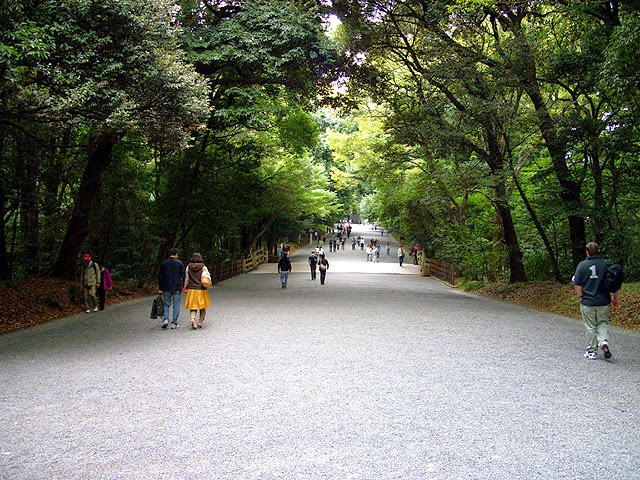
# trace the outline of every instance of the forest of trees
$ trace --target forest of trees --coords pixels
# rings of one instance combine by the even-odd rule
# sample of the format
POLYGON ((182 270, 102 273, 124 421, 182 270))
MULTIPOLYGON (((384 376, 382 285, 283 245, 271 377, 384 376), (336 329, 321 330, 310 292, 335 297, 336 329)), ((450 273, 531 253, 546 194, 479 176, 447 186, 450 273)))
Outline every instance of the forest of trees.
POLYGON ((200 251, 208 263, 243 255, 254 247, 308 234, 354 212, 383 224, 395 234, 424 245, 428 255, 457 264, 469 279, 516 282, 534 279, 568 280, 588 241, 600 241, 607 256, 624 264, 628 280, 640 277, 640 225, 637 206, 640 201, 640 49, 640 3, 634 2, 571 1, 277 0, 98 0, 0 2, 0 214, 0 279, 48 276, 75 279, 82 252, 106 262, 118 277, 147 282, 172 245, 187 253, 200 251))

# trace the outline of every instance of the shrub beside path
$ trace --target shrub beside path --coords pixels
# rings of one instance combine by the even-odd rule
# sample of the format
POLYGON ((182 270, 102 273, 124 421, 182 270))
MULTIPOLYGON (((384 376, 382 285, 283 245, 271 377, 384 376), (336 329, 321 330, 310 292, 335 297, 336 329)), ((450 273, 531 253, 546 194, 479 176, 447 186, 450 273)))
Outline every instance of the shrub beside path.
MULTIPOLYGON (((611 328, 612 361, 583 359, 583 333, 580 321, 453 290, 435 279, 420 277, 418 268, 409 264, 400 271, 393 254, 372 265, 348 245, 345 251, 328 254, 331 265, 324 287, 310 280, 305 249, 295 254, 288 289, 281 289, 275 264, 265 265, 255 272, 225 281, 211 289, 212 305, 203 329, 191 332, 184 310, 179 330, 163 330, 149 316, 151 297, 113 305, 96 315, 79 314, 0 337, 0 479, 469 479, 594 478, 637 479, 640 468, 640 366, 640 334, 618 328, 611 328)), ((367 239, 380 233, 359 225, 367 239)))

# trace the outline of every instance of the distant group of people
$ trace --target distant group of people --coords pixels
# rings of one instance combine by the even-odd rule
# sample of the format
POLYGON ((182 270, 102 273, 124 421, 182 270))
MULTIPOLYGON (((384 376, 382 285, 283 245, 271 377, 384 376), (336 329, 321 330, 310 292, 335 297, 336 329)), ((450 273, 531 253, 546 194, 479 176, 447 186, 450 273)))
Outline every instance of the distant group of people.
POLYGON ((312 250, 308 258, 308 262, 310 266, 311 280, 316 280, 317 276, 317 270, 321 271, 320 272, 320 284, 325 285, 326 275, 329 268, 329 263, 321 247, 319 246, 312 250))
POLYGON ((344 219, 337 224, 336 227, 338 238, 344 238, 349 239, 351 234, 352 228, 352 227, 349 220, 348 219, 344 219))
MULTIPOLYGON (((325 285, 326 275, 329 268, 329 261, 328 261, 321 245, 319 245, 313 249, 308 257, 308 263, 310 267, 311 280, 316 280, 318 270, 320 274, 320 284, 325 285)), ((281 287, 286 290, 288 283, 288 279, 289 273, 293 270, 289 256, 289 252, 284 250, 278 261, 278 272, 280 276, 281 287)))
POLYGON ((367 246, 365 250, 366 254, 366 261, 371 262, 378 263, 379 261, 381 246, 379 240, 375 239, 371 239, 367 246))

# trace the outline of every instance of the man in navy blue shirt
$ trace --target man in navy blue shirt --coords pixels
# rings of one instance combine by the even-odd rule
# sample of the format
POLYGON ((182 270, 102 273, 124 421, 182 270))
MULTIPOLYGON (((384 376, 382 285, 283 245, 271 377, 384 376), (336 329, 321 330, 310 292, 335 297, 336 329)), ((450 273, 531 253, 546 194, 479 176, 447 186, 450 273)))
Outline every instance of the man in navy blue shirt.
POLYGON ((159 288, 158 293, 163 296, 164 307, 162 329, 166 328, 169 324, 169 307, 173 304, 173 313, 171 325, 171 329, 179 328, 178 319, 180 312, 180 304, 181 294, 186 272, 183 262, 178 260, 179 250, 174 247, 169 250, 170 257, 161 263, 159 275, 159 288))
POLYGON ((611 294, 603 290, 603 283, 606 270, 611 262, 601 257, 598 243, 591 242, 586 245, 587 258, 578 264, 573 280, 576 292, 581 298, 581 311, 586 331, 587 345, 585 357, 589 359, 597 359, 598 345, 602 350, 605 358, 611 358, 611 353, 607 337, 608 329, 610 305, 618 306, 618 292, 613 293, 613 300, 611 294))

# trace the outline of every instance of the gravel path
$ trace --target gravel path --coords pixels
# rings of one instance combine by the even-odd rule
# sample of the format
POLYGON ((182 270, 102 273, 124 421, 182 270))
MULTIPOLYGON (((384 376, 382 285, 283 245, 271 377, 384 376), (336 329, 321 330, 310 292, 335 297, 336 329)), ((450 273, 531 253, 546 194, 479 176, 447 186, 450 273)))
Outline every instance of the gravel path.
MULTIPOLYGON (((223 282, 210 290, 213 304, 203 330, 191 331, 183 310, 180 330, 163 330, 149 316, 151 297, 109 307, 99 314, 82 314, 0 337, 0 479, 548 479, 640 479, 640 335, 617 328, 611 330, 612 360, 584 360, 581 322, 456 291, 431 278, 422 278, 414 265, 396 266, 395 241, 391 256, 382 255, 378 264, 364 262, 364 252, 347 250, 327 255, 331 263, 325 286, 310 280, 305 250, 295 255, 288 290, 281 289, 275 265, 263 265, 258 271, 223 282)), ((379 235, 365 226, 355 226, 368 238, 379 235)))

